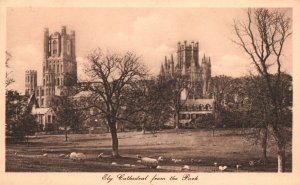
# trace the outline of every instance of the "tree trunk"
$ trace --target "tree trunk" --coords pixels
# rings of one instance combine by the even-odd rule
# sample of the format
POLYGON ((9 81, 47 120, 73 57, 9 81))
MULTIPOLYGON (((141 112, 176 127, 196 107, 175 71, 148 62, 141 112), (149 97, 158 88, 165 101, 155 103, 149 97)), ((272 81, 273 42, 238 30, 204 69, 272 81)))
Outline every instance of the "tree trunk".
POLYGON ((114 158, 121 157, 119 156, 118 147, 118 142, 117 131, 116 126, 115 124, 111 124, 112 126, 111 125, 110 129, 112 140, 112 155, 114 158))
POLYGON ((268 130, 267 125, 264 129, 263 127, 263 131, 262 146, 263 151, 262 158, 265 165, 267 162, 267 144, 268 134, 268 130))
POLYGON ((145 123, 143 123, 142 127, 142 131, 144 135, 146 132, 145 123))
POLYGON ((26 143, 28 146, 29 142, 29 137, 30 136, 26 135, 26 143))
POLYGON ((177 111, 175 114, 175 129, 178 129, 179 121, 179 114, 177 111))
POLYGON ((65 141, 67 142, 68 138, 68 134, 67 136, 68 132, 67 127, 65 127, 65 141))
POLYGON ((285 146, 279 146, 278 149, 278 171, 279 173, 284 172, 285 172, 285 146))
POLYGON ((264 164, 268 163, 267 162, 267 151, 268 143, 267 145, 268 139, 268 128, 264 128, 263 131, 262 146, 263 152, 263 156, 262 156, 264 164))

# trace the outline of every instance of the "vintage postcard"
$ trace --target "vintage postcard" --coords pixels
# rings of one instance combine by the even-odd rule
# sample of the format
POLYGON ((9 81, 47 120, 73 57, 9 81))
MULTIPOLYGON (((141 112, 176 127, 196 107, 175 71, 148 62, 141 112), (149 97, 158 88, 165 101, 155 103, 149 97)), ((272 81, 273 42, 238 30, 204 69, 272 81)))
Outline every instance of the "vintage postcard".
POLYGON ((284 3, 277 1, 247 1, 222 4, 217 0, 206 3, 194 1, 182 2, 149 1, 139 2, 71 1, 51 1, 39 2, 1 1, 1 40, 5 43, 2 47, 1 90, 2 144, 0 181, 6 184, 140 184, 266 184, 299 184, 299 135, 299 111, 298 107, 299 97, 298 50, 300 2, 291 0, 284 3))

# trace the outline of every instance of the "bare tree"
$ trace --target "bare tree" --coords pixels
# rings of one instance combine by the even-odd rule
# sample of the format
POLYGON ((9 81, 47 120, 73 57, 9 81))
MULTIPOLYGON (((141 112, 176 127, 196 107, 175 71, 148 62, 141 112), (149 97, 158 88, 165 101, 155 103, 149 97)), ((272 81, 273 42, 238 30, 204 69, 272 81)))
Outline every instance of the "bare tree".
POLYGON ((90 99, 94 102, 91 106, 92 106, 98 110, 98 115, 102 116, 106 121, 109 127, 112 139, 112 157, 119 157, 118 147, 117 126, 117 122, 123 120, 121 116, 124 116, 122 109, 126 109, 125 102, 126 98, 126 94, 130 92, 131 88, 133 90, 138 82, 145 76, 146 72, 144 66, 140 62, 140 58, 135 55, 134 53, 128 52, 124 55, 113 54, 107 53, 109 54, 104 55, 101 49, 96 49, 88 55, 88 64, 85 71, 90 77, 90 81, 85 85, 85 90, 91 91, 90 99))
POLYGON ((214 97, 216 102, 215 103, 215 112, 216 110, 215 116, 217 121, 219 118, 219 114, 222 108, 225 101, 226 95, 229 91, 230 88, 233 81, 234 80, 230 77, 224 75, 220 75, 212 78, 212 84, 214 91, 214 97))
POLYGON ((6 75, 5 86, 6 88, 15 81, 11 76, 12 71, 7 70, 9 69, 9 61, 11 58, 12 57, 10 53, 6 51, 6 58, 5 62, 6 68, 6 75))
POLYGON ((248 9, 246 21, 234 21, 234 30, 237 38, 234 42, 243 48, 243 49, 250 57, 257 71, 263 78, 268 90, 268 94, 272 103, 272 114, 273 118, 270 123, 276 140, 278 151, 278 172, 282 172, 285 171, 285 153, 286 139, 284 121, 281 114, 283 109, 281 100, 283 95, 282 90, 281 78, 282 76, 282 59, 281 59, 284 46, 288 37, 292 34, 291 29, 291 20, 282 12, 278 10, 273 10, 261 8, 257 9, 248 9), (270 67, 276 67, 276 72, 275 77, 273 80, 270 67))

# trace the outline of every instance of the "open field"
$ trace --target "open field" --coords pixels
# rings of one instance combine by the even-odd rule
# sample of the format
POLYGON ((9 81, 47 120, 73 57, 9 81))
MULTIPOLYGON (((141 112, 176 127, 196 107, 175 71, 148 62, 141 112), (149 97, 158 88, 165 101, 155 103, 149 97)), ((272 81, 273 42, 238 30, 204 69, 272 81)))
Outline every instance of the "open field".
MULTIPOLYGON (((217 161, 217 165, 228 166, 227 172, 236 172, 236 165, 239 164, 243 166, 237 171, 242 172, 263 171, 273 172, 277 171, 276 147, 271 139, 268 150, 269 161, 267 165, 259 164, 252 166, 249 165, 249 161, 253 160, 257 161, 260 157, 262 152, 259 144, 255 145, 253 141, 247 139, 240 134, 240 130, 215 130, 215 137, 212 137, 212 130, 167 130, 159 132, 154 135, 149 133, 145 134, 138 132, 124 132, 118 134, 119 140, 119 151, 122 158, 118 159, 113 159, 109 156, 111 152, 111 144, 110 133, 90 135, 86 134, 75 134, 69 135, 69 141, 65 142, 63 135, 43 135, 32 137, 28 146, 24 144, 10 144, 6 145, 6 172, 13 172, 23 171, 28 172, 100 172, 109 171, 118 172, 122 171, 141 172, 165 171, 169 172, 174 171, 180 171, 183 165, 190 165, 191 171, 210 172, 218 171, 213 164, 217 161), (171 161, 164 161, 160 163, 161 169, 150 169, 137 162, 136 154, 143 156, 158 158, 160 155, 174 159, 179 159, 178 162, 171 161), (59 157, 60 154, 69 154, 72 152, 81 152, 85 154, 87 158, 84 162, 74 161, 66 157, 59 157), (102 152, 106 155, 101 159, 96 157, 102 152), (47 157, 42 156, 47 153, 47 157), (116 162, 115 166, 111 162, 116 162)), ((291 163, 291 146, 287 146, 286 159, 287 167, 287 171, 291 171, 292 166, 291 163)))

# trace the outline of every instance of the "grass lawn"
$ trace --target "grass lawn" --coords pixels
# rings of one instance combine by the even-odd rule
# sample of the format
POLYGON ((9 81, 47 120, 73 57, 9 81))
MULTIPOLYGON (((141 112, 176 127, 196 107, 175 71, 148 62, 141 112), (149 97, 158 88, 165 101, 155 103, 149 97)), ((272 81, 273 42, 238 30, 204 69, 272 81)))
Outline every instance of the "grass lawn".
MULTIPOLYGON (((109 133, 91 135, 87 134, 75 134, 69 135, 69 139, 66 143, 63 135, 43 135, 32 137, 28 146, 24 144, 6 144, 6 172, 13 172, 103 172, 107 171, 118 172, 152 172, 156 171, 167 172, 173 172, 180 171, 183 165, 190 165, 191 171, 208 172, 213 172, 218 171, 213 164, 216 162, 218 166, 228 166, 226 172, 237 172, 236 166, 238 164, 242 165, 238 172, 258 172, 277 172, 276 148, 273 139, 269 141, 268 153, 269 161, 266 165, 260 164, 252 166, 248 165, 250 160, 258 160, 262 153, 260 145, 240 134, 240 130, 236 129, 224 129, 215 131, 215 137, 212 136, 212 131, 208 130, 194 130, 166 130, 158 132, 154 135, 149 133, 144 134, 140 132, 128 132, 118 133, 119 141, 119 152, 122 158, 118 159, 113 159, 109 156, 111 152, 111 138, 109 133), (170 161, 164 161, 160 163, 161 169, 150 169, 137 162, 136 154, 146 157, 158 158, 159 156, 163 156, 173 159, 179 159, 179 162, 170 161), (72 161, 70 158, 58 156, 61 154, 69 154, 72 152, 81 152, 85 154, 87 158, 84 162, 72 161), (101 159, 96 157, 102 152, 106 155, 101 159), (47 153, 47 157, 42 156, 47 153)), ((291 157, 291 146, 289 145, 286 152, 286 159, 287 171, 291 171, 292 166, 291 157)))

